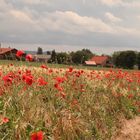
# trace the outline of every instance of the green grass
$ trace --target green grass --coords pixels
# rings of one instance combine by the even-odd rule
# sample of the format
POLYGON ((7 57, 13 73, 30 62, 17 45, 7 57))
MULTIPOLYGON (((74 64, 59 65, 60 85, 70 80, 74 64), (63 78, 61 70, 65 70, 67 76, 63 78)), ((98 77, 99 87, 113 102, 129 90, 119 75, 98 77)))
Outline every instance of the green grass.
MULTIPOLYGON (((36 62, 32 62, 30 63, 26 61, 22 61, 12 60, 0 60, 0 65, 5 65, 14 64, 14 66, 21 66, 19 65, 28 66, 39 67, 43 64, 46 64, 48 67, 53 68, 68 68, 70 65, 62 64, 52 64, 48 63, 36 62)), ((82 65, 78 64, 80 65, 72 64, 71 66, 74 68, 78 69, 82 69, 95 70, 109 70, 110 68, 101 67, 91 66, 86 66, 82 65)))

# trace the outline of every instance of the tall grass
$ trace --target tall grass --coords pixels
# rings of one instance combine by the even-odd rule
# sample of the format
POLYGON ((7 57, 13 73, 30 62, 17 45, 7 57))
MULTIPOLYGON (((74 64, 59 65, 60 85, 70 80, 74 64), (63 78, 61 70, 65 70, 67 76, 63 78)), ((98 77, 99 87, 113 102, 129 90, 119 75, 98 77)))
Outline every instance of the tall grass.
POLYGON ((5 140, 28 140, 31 138, 31 134, 42 130, 44 139, 53 140, 110 140, 120 126, 121 120, 125 118, 128 119, 133 118, 133 116, 139 114, 140 104, 140 72, 133 71, 129 72, 118 70, 110 70, 106 71, 102 70, 98 71, 94 70, 73 69, 72 67, 63 69, 64 68, 52 68, 44 66, 39 67, 29 66, 33 64, 32 62, 27 66, 19 66, 17 63, 13 65, 2 65, 0 69, 0 118, 0 139, 5 140), (7 122, 2 121, 4 118, 8 118, 7 122))

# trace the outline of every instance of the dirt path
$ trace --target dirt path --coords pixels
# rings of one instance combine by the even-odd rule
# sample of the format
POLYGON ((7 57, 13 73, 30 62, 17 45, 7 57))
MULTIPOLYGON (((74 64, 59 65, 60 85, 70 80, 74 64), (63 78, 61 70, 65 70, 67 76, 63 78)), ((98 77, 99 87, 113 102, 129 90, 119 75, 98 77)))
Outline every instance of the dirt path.
POLYGON ((124 125, 120 133, 121 134, 117 134, 119 135, 113 140, 140 140, 140 116, 138 117, 136 117, 136 118, 132 120, 128 120, 124 122, 124 125))

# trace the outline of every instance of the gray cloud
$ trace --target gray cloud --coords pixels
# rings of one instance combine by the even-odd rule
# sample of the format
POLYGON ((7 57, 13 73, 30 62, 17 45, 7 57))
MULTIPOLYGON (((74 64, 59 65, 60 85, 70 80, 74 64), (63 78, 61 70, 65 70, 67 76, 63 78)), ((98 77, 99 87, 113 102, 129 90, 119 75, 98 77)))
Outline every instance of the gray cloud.
POLYGON ((17 44, 20 46, 24 46, 21 44, 30 44, 31 46, 35 46, 31 44, 43 44, 44 47, 46 44, 52 47, 61 45, 63 49, 61 50, 68 50, 72 48, 77 47, 75 49, 83 47, 98 48, 97 50, 101 50, 105 52, 118 49, 118 48, 122 49, 129 48, 140 50, 138 44, 140 44, 140 30, 139 23, 140 25, 139 15, 140 10, 139 8, 140 2, 134 0, 133 2, 126 0, 90 0, 70 0, 72 1, 64 0, 58 0, 60 1, 52 0, 0 0, 0 41, 7 43, 17 44))

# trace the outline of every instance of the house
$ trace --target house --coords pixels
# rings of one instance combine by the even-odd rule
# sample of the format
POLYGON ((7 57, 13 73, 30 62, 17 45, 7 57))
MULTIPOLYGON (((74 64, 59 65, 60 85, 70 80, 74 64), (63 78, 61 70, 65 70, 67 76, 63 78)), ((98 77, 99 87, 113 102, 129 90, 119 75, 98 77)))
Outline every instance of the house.
POLYGON ((108 56, 96 56, 92 57, 89 61, 85 61, 85 64, 88 65, 101 66, 105 67, 109 67, 113 66, 112 61, 111 63, 111 58, 108 56))
POLYGON ((33 55, 33 57, 34 61, 39 62, 43 62, 47 63, 48 61, 51 57, 51 55, 47 55, 41 54, 43 55, 33 55))
POLYGON ((9 48, 11 47, 7 48, 0 48, 0 59, 6 59, 11 60, 16 59, 16 57, 17 49, 13 48, 9 48))
POLYGON ((95 61, 85 61, 85 65, 93 66, 97 66, 96 65, 95 61))

